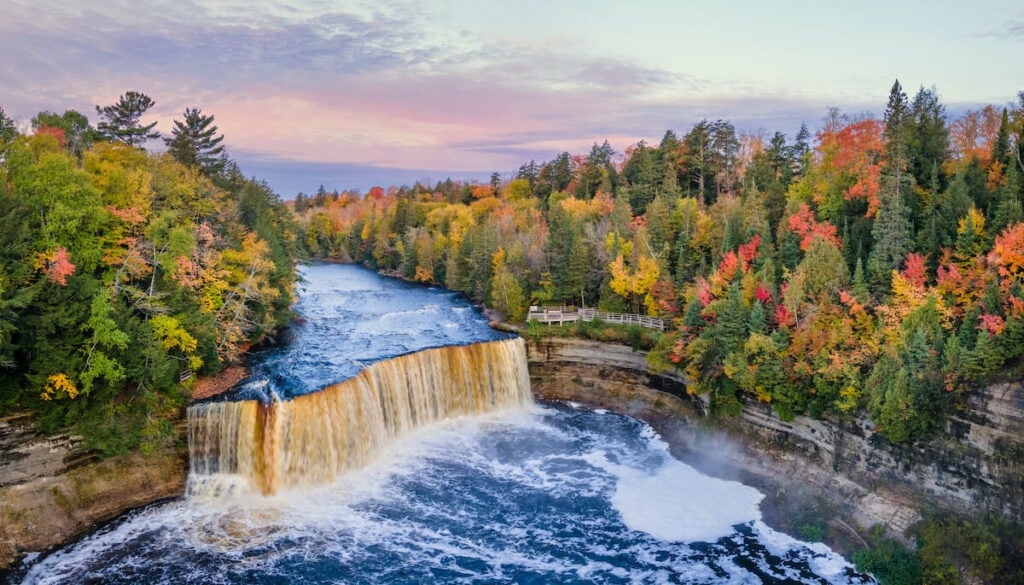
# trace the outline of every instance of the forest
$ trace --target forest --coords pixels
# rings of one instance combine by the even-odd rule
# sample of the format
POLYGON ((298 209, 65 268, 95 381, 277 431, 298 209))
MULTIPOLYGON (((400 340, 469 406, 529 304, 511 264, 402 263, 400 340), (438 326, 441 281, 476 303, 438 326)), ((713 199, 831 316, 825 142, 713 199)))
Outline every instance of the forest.
MULTIPOLYGON (((357 192, 320 190, 285 203, 266 183, 245 176, 226 151, 212 115, 188 107, 164 138, 143 121, 154 101, 130 90, 115 104, 96 108, 96 126, 78 111, 40 112, 23 131, 0 109, 0 375, 0 414, 31 411, 46 431, 71 430, 103 456, 169 444, 195 379, 239 360, 255 345, 274 342, 275 332, 292 320, 298 261, 306 257, 360 263, 461 292, 519 322, 530 306, 578 305, 661 317, 671 324, 665 333, 643 334, 651 369, 682 371, 718 415, 736 414, 746 400, 767 403, 785 420, 800 414, 838 419, 867 411, 877 431, 896 444, 932 437, 980 384, 1019 369, 1024 336, 1024 91, 1007 104, 947 113, 936 89, 920 88, 912 98, 895 82, 881 117, 829 109, 814 133, 804 124, 792 139, 781 132, 739 132, 728 120, 701 120, 684 132, 666 131, 657 146, 641 141, 619 154, 605 141, 585 154, 562 153, 483 183, 451 181, 357 192), (161 140, 161 153, 145 150, 161 140)), ((853 559, 886 583, 954 582, 966 575, 997 583, 1020 578, 1010 561, 1024 546, 1024 532, 997 516, 973 519, 938 514, 919 525, 916 553, 878 534, 853 559)), ((819 539, 823 527, 809 522, 801 537, 819 539)))
POLYGON ((561 153, 548 162, 526 162, 509 178, 496 172, 489 183, 443 182, 356 192, 320 191, 296 197, 293 204, 311 255, 399 271, 407 278, 459 290, 519 321, 531 305, 581 305, 660 316, 673 324, 647 355, 652 368, 678 369, 688 376, 691 391, 706 395, 714 413, 737 413, 744 398, 769 403, 784 420, 799 414, 843 417, 866 408, 880 433, 896 443, 932 436, 971 390, 998 374, 1024 352, 1024 91, 1005 107, 988 106, 949 116, 935 89, 921 88, 911 99, 896 80, 880 118, 829 109, 814 136, 805 124, 792 140, 780 132, 740 133, 727 120, 699 121, 683 135, 669 129, 656 147, 641 141, 619 155, 605 142, 584 155, 561 153))
POLYGON ((226 153, 212 116, 190 107, 175 124, 162 155, 145 151, 146 143, 160 138, 152 123, 141 122, 155 102, 144 94, 129 91, 115 104, 96 108, 100 121, 94 128, 80 111, 41 112, 31 120, 32 131, 23 135, 0 108, 0 368, 0 412, 33 411, 44 430, 69 429, 84 438, 87 447, 108 455, 135 449, 150 450, 175 439, 171 428, 190 397, 195 376, 213 374, 290 321, 296 277, 295 265, 303 242, 289 208, 264 183, 246 178, 226 153))
POLYGON ((35 411, 46 429, 73 428, 103 452, 120 452, 167 436, 172 413, 188 399, 191 375, 214 373, 290 320, 297 261, 303 254, 399 271, 408 279, 447 286, 521 321, 529 305, 581 305, 662 317, 673 325, 650 344, 649 361, 653 369, 680 369, 717 413, 736 413, 743 398, 770 403, 780 416, 844 416, 866 408, 880 433, 897 443, 934 434, 971 389, 1000 372, 1024 352, 1024 91, 1005 107, 987 106, 949 116, 935 89, 921 88, 911 99, 895 81, 881 118, 829 109, 814 136, 805 124, 792 140, 780 132, 738 132, 727 120, 699 121, 683 134, 668 130, 657 147, 641 141, 619 155, 605 142, 584 155, 561 153, 548 162, 526 162, 512 176, 495 173, 489 183, 442 182, 356 192, 300 194, 287 205, 263 182, 246 178, 226 153, 212 116, 187 107, 158 155, 143 148, 161 137, 142 121, 154 101, 143 93, 126 92, 116 104, 95 108, 100 121, 94 128, 81 112, 39 112, 25 135, 0 111, 0 361, 7 373, 0 382, 0 409, 35 411))

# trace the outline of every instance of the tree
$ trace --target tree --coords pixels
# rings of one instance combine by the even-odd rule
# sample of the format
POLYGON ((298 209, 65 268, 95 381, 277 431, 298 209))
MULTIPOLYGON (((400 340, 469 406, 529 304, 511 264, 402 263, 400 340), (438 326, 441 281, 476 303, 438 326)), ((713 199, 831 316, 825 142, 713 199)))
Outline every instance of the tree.
POLYGON ((169 153, 183 165, 198 167, 209 177, 217 176, 222 172, 227 161, 222 143, 224 135, 216 136, 218 128, 214 123, 214 115, 203 115, 199 108, 186 108, 184 112, 184 120, 175 120, 171 138, 163 138, 169 153))
POLYGON ((878 216, 872 228, 874 244, 869 261, 869 269, 873 281, 883 289, 887 288, 889 283, 889 274, 900 265, 907 253, 912 250, 912 227, 909 216, 909 210, 896 190, 888 189, 883 191, 878 216))
POLYGON ((884 116, 885 126, 884 136, 887 146, 887 153, 891 163, 902 161, 905 167, 907 150, 907 127, 910 120, 910 110, 906 96, 897 78, 892 87, 884 116))
POLYGON ((506 263, 506 254, 504 248, 500 248, 493 256, 494 277, 492 278, 490 304, 513 320, 518 320, 522 318, 525 307, 525 300, 522 289, 515 277, 509 269, 506 263))
POLYGON ((922 87, 914 97, 907 123, 907 140, 910 171, 918 185, 928 185, 934 168, 940 168, 948 156, 949 144, 949 132, 946 124, 945 107, 940 103, 935 89, 926 89, 922 87))
POLYGON ((14 122, 4 111, 2 107, 0 107, 0 150, 2 150, 4 146, 12 141, 18 134, 16 126, 14 122))
POLYGON ((90 124, 86 116, 74 110, 67 110, 61 115, 47 111, 40 112, 31 120, 32 128, 37 131, 44 127, 57 128, 63 131, 65 136, 67 149, 78 158, 82 157, 84 151, 88 149, 96 140, 99 136, 97 132, 90 124))
POLYGON ((106 139, 119 141, 134 147, 141 147, 150 139, 159 138, 159 132, 153 132, 156 122, 143 126, 140 119, 155 103, 150 97, 140 92, 129 91, 122 95, 117 103, 112 105, 101 107, 97 105, 96 110, 102 120, 97 127, 98 132, 106 139))
POLYGON ((796 270, 804 275, 804 284, 806 293, 814 297, 822 293, 835 293, 849 284, 849 273, 841 252, 832 241, 820 236, 815 236, 803 259, 796 270))
POLYGON ((891 271, 899 266, 906 254, 912 250, 912 237, 913 231, 909 208, 905 199, 910 193, 911 179, 906 171, 907 135, 906 128, 909 112, 906 96, 897 80, 892 87, 885 115, 885 134, 886 162, 879 195, 880 202, 877 217, 872 229, 874 244, 869 262, 869 270, 874 281, 882 289, 888 288, 891 271))

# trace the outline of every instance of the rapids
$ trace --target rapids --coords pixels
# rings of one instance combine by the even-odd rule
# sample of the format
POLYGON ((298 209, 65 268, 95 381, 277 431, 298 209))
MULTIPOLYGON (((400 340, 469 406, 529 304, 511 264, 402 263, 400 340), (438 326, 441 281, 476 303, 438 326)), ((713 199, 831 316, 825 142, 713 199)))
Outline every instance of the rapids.
POLYGON ((821 543, 804 543, 766 527, 758 508, 763 495, 749 486, 704 475, 672 457, 661 438, 645 423, 616 414, 564 404, 534 404, 529 397, 523 342, 489 330, 484 319, 460 295, 405 285, 352 266, 320 265, 305 269, 306 288, 298 308, 305 321, 295 326, 290 344, 261 354, 255 375, 229 403, 209 402, 191 407, 190 432, 193 452, 187 497, 131 513, 64 548, 28 562, 18 578, 27 584, 458 583, 793 583, 874 583, 821 543))

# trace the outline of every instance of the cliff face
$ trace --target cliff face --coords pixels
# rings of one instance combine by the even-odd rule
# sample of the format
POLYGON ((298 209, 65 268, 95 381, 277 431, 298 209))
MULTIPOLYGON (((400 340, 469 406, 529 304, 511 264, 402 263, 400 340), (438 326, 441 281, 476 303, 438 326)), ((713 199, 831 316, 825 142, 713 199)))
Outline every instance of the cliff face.
MULTIPOLYGON (((870 422, 861 418, 848 421, 821 421, 800 417, 790 422, 781 421, 766 404, 747 404, 741 417, 712 420, 705 418, 706 403, 686 393, 686 380, 675 374, 651 375, 644 354, 623 346, 576 339, 554 338, 528 344, 528 361, 533 392, 538 398, 582 402, 647 420, 658 429, 680 458, 715 476, 738 479, 759 488, 769 497, 763 506, 767 520, 787 531, 796 526, 801 510, 824 499, 832 528, 852 531, 847 523, 864 527, 881 523, 897 535, 919 518, 925 503, 963 511, 994 509, 1018 520, 1024 519, 1024 383, 993 385, 972 395, 967 407, 950 420, 947 433, 934 441, 897 447, 871 431, 870 422)), ((130 509, 183 494, 187 472, 186 451, 179 447, 145 455, 140 453, 98 461, 73 436, 40 434, 28 417, 0 418, 0 571, 26 552, 45 550, 80 535, 130 509)))
MULTIPOLYGON (((871 422, 862 417, 847 421, 815 420, 801 416, 790 422, 780 420, 767 404, 747 403, 741 416, 716 420, 704 419, 704 402, 685 393, 685 380, 675 375, 650 375, 644 354, 625 347, 577 339, 552 338, 528 344, 528 357, 534 392, 541 398, 581 401, 647 419, 662 433, 682 459, 717 475, 732 476, 757 486, 770 497, 786 499, 798 494, 826 500, 838 526, 883 524, 896 536, 916 521, 926 504, 966 512, 992 508, 1020 521, 1024 516, 1024 383, 993 385, 974 394, 965 410, 950 420, 946 434, 933 440, 912 445, 894 445, 872 430, 871 422)), ((800 506, 795 500, 787 506, 800 506)))
POLYGON ((26 415, 0 419, 0 572, 26 552, 42 551, 83 534, 98 524, 108 521, 129 510, 163 499, 180 496, 184 490, 186 475, 186 453, 181 448, 170 448, 150 454, 139 453, 99 460, 83 448, 75 437, 67 435, 43 435, 26 415))

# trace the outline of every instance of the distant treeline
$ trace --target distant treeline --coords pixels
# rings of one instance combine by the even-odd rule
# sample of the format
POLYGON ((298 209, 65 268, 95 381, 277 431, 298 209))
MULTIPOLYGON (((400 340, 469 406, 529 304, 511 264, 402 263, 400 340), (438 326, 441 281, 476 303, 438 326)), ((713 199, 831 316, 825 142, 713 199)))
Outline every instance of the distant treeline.
POLYGON ((649 357, 654 368, 679 368, 689 376, 693 391, 707 394, 716 412, 736 412, 741 392, 771 404, 784 419, 798 414, 843 416, 866 407, 880 431, 895 442, 925 437, 944 427, 945 415, 968 392, 1024 352, 1024 180, 1024 92, 1007 108, 989 106, 950 120, 935 91, 923 88, 910 100, 897 81, 892 87, 883 118, 849 117, 832 108, 813 137, 805 125, 791 142, 784 134, 738 134, 728 121, 700 121, 682 136, 668 130, 657 147, 640 142, 619 155, 606 143, 579 157, 564 152, 546 163, 528 162, 507 182, 496 173, 489 184, 443 183, 358 192, 320 192, 293 202, 310 252, 318 256, 401 270, 406 277, 459 290, 518 319, 530 304, 583 304, 611 311, 643 311, 675 323, 649 357))

